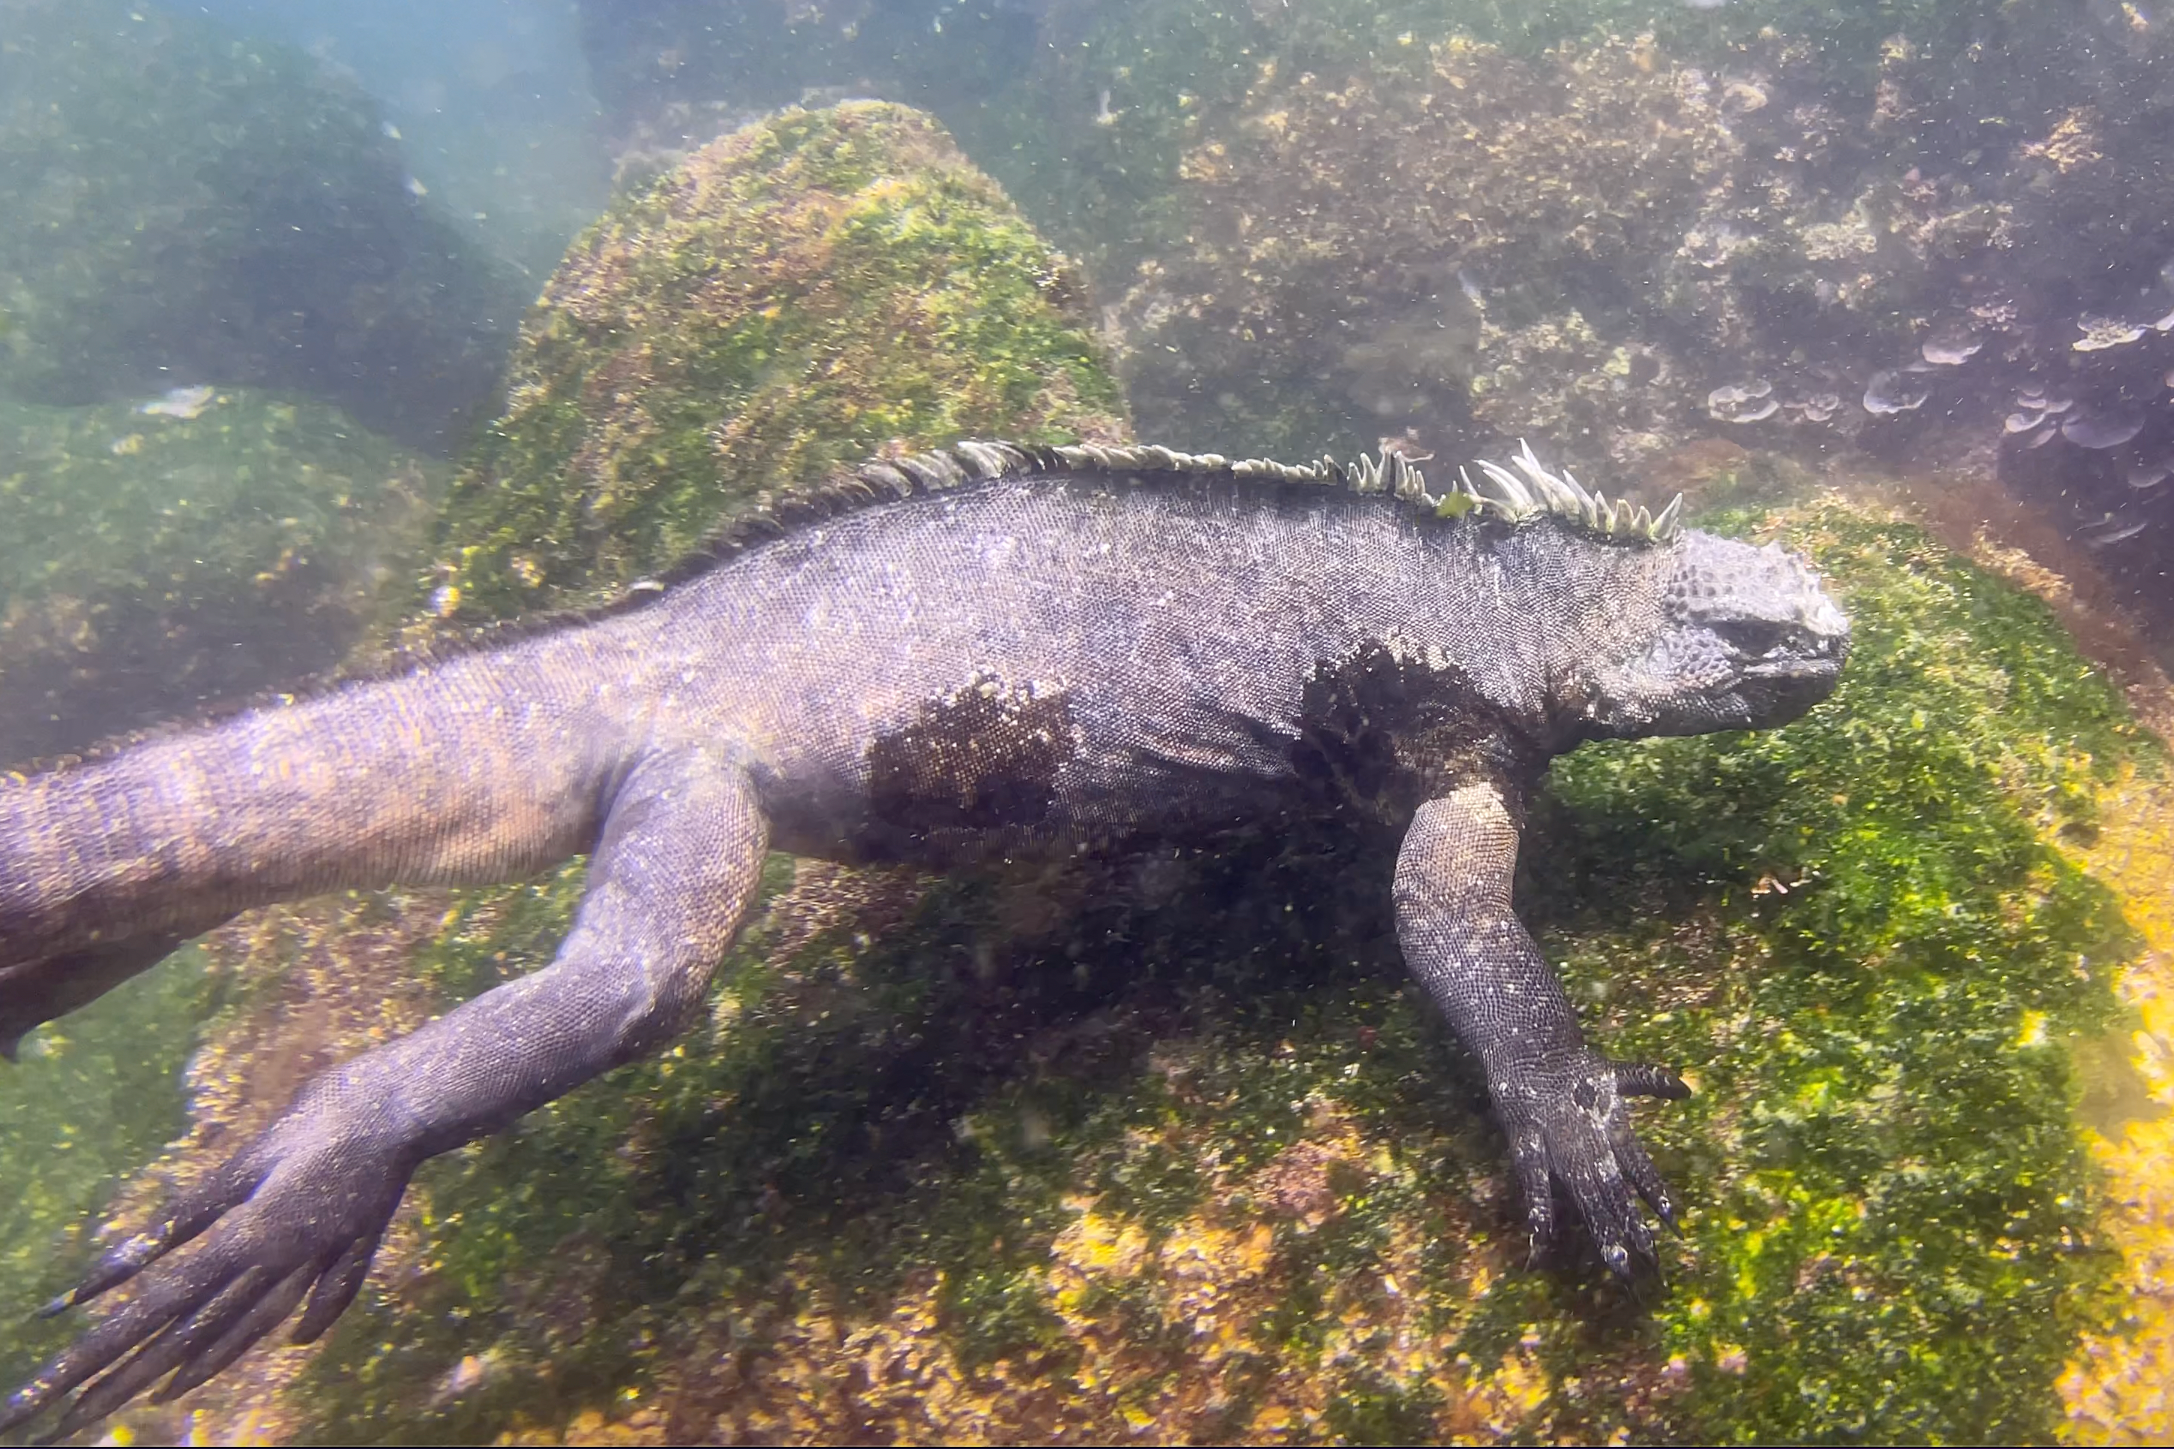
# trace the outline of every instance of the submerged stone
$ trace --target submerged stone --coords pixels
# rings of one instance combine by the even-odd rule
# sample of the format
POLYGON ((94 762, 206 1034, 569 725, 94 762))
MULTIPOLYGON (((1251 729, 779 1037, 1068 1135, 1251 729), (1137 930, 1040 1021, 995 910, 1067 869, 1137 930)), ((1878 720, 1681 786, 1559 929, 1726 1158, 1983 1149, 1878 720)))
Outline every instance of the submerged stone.
POLYGON ((0 0, 0 290, 0 386, 43 403, 81 405, 145 396, 175 383, 270 387, 329 398, 372 429, 448 453, 489 394, 525 289, 403 186, 407 170, 373 103, 293 49, 238 38, 195 16, 120 0, 0 0))
POLYGON ((442 466, 378 437, 324 403, 195 385, 141 403, 65 409, 0 400, 0 765, 19 764, 300 681, 334 666, 366 635, 390 574, 407 561, 446 481, 442 466))
POLYGON ((1862 397, 1862 405, 1867 412, 1877 415, 1891 415, 1918 409, 1930 398, 1930 387, 1906 369, 1887 369, 1874 374, 1867 384, 1862 397))
POLYGON ((439 527, 438 614, 468 622, 553 603, 591 602, 674 560, 771 489, 812 482, 882 451, 999 432, 1042 443, 1116 436, 1124 406, 1107 373, 1082 278, 926 115, 902 107, 859 101, 823 111, 788 111, 717 142, 628 198, 575 242, 525 323, 508 373, 508 405, 471 450, 439 527))
POLYGON ((2144 418, 2137 414, 2078 410, 2068 413, 2062 420, 2061 433, 2066 440, 2080 447, 2096 450, 2113 449, 2131 441, 2144 429, 2144 418))

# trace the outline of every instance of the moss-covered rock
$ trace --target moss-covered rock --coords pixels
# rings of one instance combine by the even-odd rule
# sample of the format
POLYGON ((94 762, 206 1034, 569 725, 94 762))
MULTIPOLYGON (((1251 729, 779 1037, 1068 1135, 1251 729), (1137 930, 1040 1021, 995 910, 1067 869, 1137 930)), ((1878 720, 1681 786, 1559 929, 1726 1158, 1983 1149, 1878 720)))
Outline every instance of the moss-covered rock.
POLYGON ((1051 442, 1115 435, 1124 408, 1105 368, 1081 278, 925 115, 890 105, 851 102, 826 111, 788 111, 716 143, 627 200, 576 242, 524 326, 509 377, 507 408, 475 445, 441 521, 436 612, 459 619, 497 618, 545 602, 590 601, 688 551, 722 522, 776 488, 808 483, 883 450, 922 441, 998 433, 1051 442))
MULTIPOLYGON (((928 448, 973 430, 1056 440, 1110 436, 1122 428, 1119 399, 1059 256, 1037 238, 924 117, 887 106, 789 115, 737 139, 631 203, 663 234, 653 254, 622 213, 573 251, 568 272, 604 287, 595 266, 626 265, 633 274, 592 334, 548 303, 538 311, 523 372, 537 392, 515 391, 506 419, 482 441, 434 537, 474 577, 523 578, 507 561, 558 547, 557 528, 606 479, 634 495, 621 535, 590 532, 556 554, 566 571, 537 585, 475 590, 451 614, 474 619, 486 604, 576 604, 668 567, 687 545, 771 488, 882 447, 928 448), (629 356, 654 369, 647 394, 615 396, 596 386, 569 386, 567 395, 595 409, 592 433, 577 410, 568 434, 583 454, 542 450, 540 392, 624 367, 629 356), (764 425, 669 469, 651 452, 662 419, 688 437, 698 409, 718 424, 730 399, 764 425), (701 355, 705 341, 737 334, 774 341, 701 355), (518 447, 533 444, 527 474, 505 472, 518 447), (685 295, 707 275, 719 289, 685 295), (699 375, 674 370, 692 355, 699 375)), ((208 986, 225 1005, 188 1063, 189 1131, 113 1208, 112 1221, 137 1222, 169 1191, 213 1167, 275 1112, 309 1072, 422 1023, 430 1013, 549 958, 583 882, 580 861, 539 883, 488 891, 360 894, 254 914, 211 939, 208 986)), ((430 1239, 446 1210, 497 1218, 517 1232, 471 1238, 482 1257, 445 1260, 480 1294, 513 1263, 500 1257, 535 1229, 534 1208, 575 1229, 610 1194, 563 1196, 542 1178, 542 1198, 481 1188, 495 1207, 439 1208, 419 1186, 389 1245, 385 1283, 443 1281, 430 1239)), ((786 896, 803 938, 819 930, 880 935, 922 895, 913 879, 823 872, 786 896)), ((297 1431, 317 1418, 312 1391, 273 1392, 310 1354, 266 1349, 188 1402, 213 1413, 257 1413, 258 1432, 297 1431)), ((95 1172, 87 1189, 46 1192, 12 1241, 67 1250, 3 1289, 16 1309, 81 1262, 85 1246, 63 1214, 103 1190, 95 1172)), ((459 1403, 496 1373, 486 1365, 461 1369, 439 1403, 459 1403)), ((600 1145, 620 1134, 632 1096, 590 1123, 600 1145)), ((142 1433, 179 1433, 172 1411, 140 1410, 142 1433)), ((62 1323, 24 1340, 24 1353, 53 1346, 62 1323)), ((773 895, 791 882, 791 865, 779 857, 768 881, 773 895)), ((117 413, 141 429, 192 420, 117 413)), ((567 1261, 594 1262, 577 1231, 567 1261)), ((425 637, 444 626, 438 611, 413 625, 425 637)), ((208 425, 234 400, 221 396, 200 415, 208 425)), ((31 1137, 61 1120, 31 1112, 31 1137)), ((454 1161, 447 1204, 469 1172, 454 1161)), ((769 960, 760 932, 742 956, 769 960)))
POLYGON ((269 43, 236 39, 204 20, 122 0, 0 0, 0 264, 0 386, 44 403, 78 405, 140 395, 177 384, 254 385, 326 396, 369 425, 415 444, 451 451, 489 392, 525 290, 410 191, 403 161, 372 101, 325 76, 306 55, 269 43))
POLYGON ((0 763, 20 763, 295 681, 335 666, 360 639, 387 579, 416 550, 418 531, 443 490, 445 468, 372 434, 322 402, 206 387, 180 390, 134 407, 47 408, 0 399, 0 763))
POLYGON ((1648 46, 1616 40, 1523 62, 1493 46, 1455 38, 1430 46, 1411 41, 1371 65, 1316 76, 1264 62, 1230 116, 1182 161, 1185 243, 1144 265, 1121 309, 1129 382, 1144 427, 1233 452, 1364 446, 1411 429, 1422 448, 1462 444, 1467 432, 1548 437, 1575 458, 1649 452, 1674 439, 1694 411, 1683 363, 1639 333, 1636 292, 1622 284, 1670 258, 1738 157, 1738 147, 1712 97, 1648 46))

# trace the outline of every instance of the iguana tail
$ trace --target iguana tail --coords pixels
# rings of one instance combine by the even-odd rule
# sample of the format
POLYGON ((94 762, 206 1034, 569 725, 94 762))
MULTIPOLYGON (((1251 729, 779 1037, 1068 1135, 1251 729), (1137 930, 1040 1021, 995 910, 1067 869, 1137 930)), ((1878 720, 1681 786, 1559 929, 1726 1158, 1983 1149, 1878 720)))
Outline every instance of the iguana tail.
POLYGON ((581 679, 580 638, 562 635, 386 681, 351 686, 306 703, 251 711, 216 726, 152 739, 101 758, 28 776, 0 776, 0 1052, 11 1056, 22 1034, 104 993, 192 937, 253 906, 345 888, 488 882, 526 874, 588 848, 622 739, 581 679))

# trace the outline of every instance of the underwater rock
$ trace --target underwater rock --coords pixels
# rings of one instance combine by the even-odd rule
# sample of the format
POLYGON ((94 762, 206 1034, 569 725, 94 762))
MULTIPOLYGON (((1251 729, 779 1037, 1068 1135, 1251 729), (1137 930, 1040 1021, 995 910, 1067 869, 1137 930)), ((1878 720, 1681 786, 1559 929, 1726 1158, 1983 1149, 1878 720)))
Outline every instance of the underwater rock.
POLYGON ((2136 537, 2152 526, 2152 519, 2124 520, 2115 515, 2109 515, 2102 525, 2085 532, 2082 539, 2086 546, 2094 550, 2103 549, 2136 537))
MULTIPOLYGON (((773 118, 631 199, 578 245, 532 321, 507 417, 481 441, 463 477, 467 505, 441 516, 433 537, 480 585, 447 610, 444 584, 401 632, 427 645, 503 604, 575 605, 670 566, 684 546, 779 482, 819 479, 832 457, 932 446, 972 431, 1059 440, 1120 435, 1123 408, 1066 265, 924 116, 892 106, 858 105, 773 118), (531 584, 519 564, 554 541, 517 528, 595 511, 621 531, 578 533, 564 571, 531 584), (711 427, 742 426, 716 446, 689 421, 691 448, 668 471, 656 456, 659 423, 689 420, 700 407, 711 427), (699 376, 655 364, 641 400, 612 395, 604 384, 660 353, 691 357, 699 376), (631 519, 594 495, 598 472, 648 506, 631 519), (720 288, 688 298, 674 289, 690 276, 716 279, 720 288), (475 498, 485 481, 513 502, 475 498)), ((153 1211, 165 1186, 192 1182, 277 1111, 302 1077, 548 958, 583 885, 579 861, 536 883, 490 890, 360 893, 249 915, 207 940, 204 996, 244 1003, 195 1034, 204 1010, 173 1024, 190 1045, 191 1132, 120 1197, 117 1218, 153 1211)), ((472 1152, 438 1162, 450 1175, 417 1183, 376 1279, 387 1301, 457 1280, 492 1298, 485 1316, 538 1312, 575 1337, 625 1240, 591 1209, 610 1206, 618 1178, 608 1168, 594 1197, 536 1179, 545 1198, 482 1189, 496 1206, 467 1210, 470 1223, 506 1225, 467 1241, 494 1256, 545 1233, 560 1245, 552 1281, 534 1292, 468 1260, 448 1279, 426 1244, 433 1190, 459 1196, 478 1162, 472 1152)), ((856 982, 837 979, 831 963, 861 958, 923 907, 924 883, 897 874, 804 870, 778 856, 764 882, 775 909, 734 959, 780 986, 776 1000, 839 1022, 865 1021, 856 982)), ((253 1433, 277 1435, 316 1418, 331 1402, 309 1383, 277 1394, 317 1351, 263 1350, 174 1410, 139 1407, 126 1418, 149 1437, 174 1437, 179 1413, 255 1413, 253 1433)), ((0 1279, 10 1320, 22 1317, 86 1249, 67 1213, 99 1199, 97 1176, 32 1189, 44 1209, 8 1245, 36 1269, 0 1279), (52 1234, 65 1225, 69 1250, 54 1261, 52 1234)), ((474 1369, 458 1355, 403 1405, 374 1400, 367 1412, 487 1416, 534 1388, 526 1358, 500 1363, 479 1338, 474 1369)), ((651 1110, 667 1103, 643 1081, 604 1086, 589 1125, 639 1157, 651 1110)), ((227 416, 223 393, 193 422, 113 410, 136 428, 210 428, 227 416)), ((75 1325, 54 1322, 16 1345, 25 1365, 75 1325)), ((764 1079, 782 1089, 805 1077, 789 1065, 764 1079)), ((26 1053, 63 1038, 53 1027, 31 1038, 26 1053)), ((145 980, 180 979, 172 961, 145 980)), ((639 1350, 643 1329, 613 1342, 639 1350)))
POLYGON ((2077 319, 2076 325, 2083 335, 2070 344, 2071 350, 2078 352, 2102 351, 2135 343, 2145 335, 2146 325, 2133 323, 2117 318, 2087 314, 2077 319))
POLYGON ((993 181, 967 163, 941 128, 919 111, 857 101, 822 111, 787 111, 715 143, 623 202, 575 242, 523 325, 508 373, 506 411, 478 435, 440 520, 435 614, 461 622, 490 619, 541 606, 596 601, 679 556, 768 490, 815 480, 881 451, 997 432, 1044 443, 1115 437, 1123 430, 1123 404, 1107 373, 1083 281, 1073 264, 1035 234, 993 181))
POLYGON ((1967 322, 1951 321, 1935 328, 1920 344, 1920 354, 1925 362, 1939 366, 1959 366, 1983 350, 1984 342, 1967 322))
POLYGON ((270 43, 241 40, 202 20, 120 0, 0 0, 0 229, 0 385, 40 403, 82 405, 153 394, 179 380, 316 394, 377 431, 443 453, 454 450, 474 410, 486 404, 526 289, 405 188, 406 167, 369 99, 324 75, 309 57, 270 43))
POLYGON ((139 403, 76 409, 47 408, 0 399, 0 765, 20 764, 300 680, 335 666, 363 636, 391 571, 410 562, 420 526, 443 491, 444 468, 373 435, 324 403, 193 385, 139 403))
POLYGON ((1718 112, 1677 70, 1624 40, 1603 40, 1526 59, 1457 36, 1332 69, 1258 61, 1228 113, 1203 126, 1184 151, 1173 205, 1183 237, 1142 264, 1114 317, 1142 430, 1229 452, 1299 453, 1370 444, 1386 424, 1417 429, 1420 443, 1438 450, 1472 430, 1555 438, 1577 458, 1651 451, 1639 438, 1681 430, 1696 410, 1665 350, 1625 323, 1615 285, 1587 290, 1580 279, 1639 275, 1673 254, 1735 152, 1718 112), (1441 346, 1404 348, 1399 359, 1362 347, 1384 329, 1435 334, 1441 346))
POLYGON ((1773 416, 1784 405, 1773 397, 1773 383, 1762 379, 1748 384, 1728 384, 1710 391, 1706 400, 1708 414, 1719 421, 1742 424, 1760 421, 1773 416))

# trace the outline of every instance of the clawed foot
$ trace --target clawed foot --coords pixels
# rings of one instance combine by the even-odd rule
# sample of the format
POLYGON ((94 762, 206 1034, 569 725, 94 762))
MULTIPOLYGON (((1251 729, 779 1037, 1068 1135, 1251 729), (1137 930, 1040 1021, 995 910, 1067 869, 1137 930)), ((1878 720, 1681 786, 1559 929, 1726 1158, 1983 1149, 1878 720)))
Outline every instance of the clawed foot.
POLYGON ((1633 1191, 1666 1225, 1676 1227, 1675 1207, 1667 1187, 1634 1134, 1625 1097, 1637 1094, 1682 1100, 1691 1090, 1676 1074, 1654 1065, 1615 1063, 1582 1049, 1550 1060, 1524 1064, 1500 1074, 1491 1089, 1506 1132, 1536 1254, 1553 1239, 1555 1228, 1553 1182, 1561 1181, 1585 1221, 1603 1260, 1620 1279, 1632 1280, 1639 1269, 1656 1266, 1653 1237, 1632 1196, 1633 1191))
POLYGON ((137 1290, 0 1406, 0 1432, 23 1423, 87 1384, 69 1405, 53 1433, 63 1436, 104 1417, 165 1377, 153 1400, 164 1403, 221 1371, 307 1301, 293 1341, 310 1342, 328 1327, 355 1296, 415 1164, 405 1152, 337 1129, 337 1115, 298 1109, 283 1117, 207 1180, 178 1199, 158 1225, 106 1252, 80 1285, 44 1310, 55 1314, 135 1279, 137 1290), (193 1250, 167 1256, 201 1236, 193 1250))

